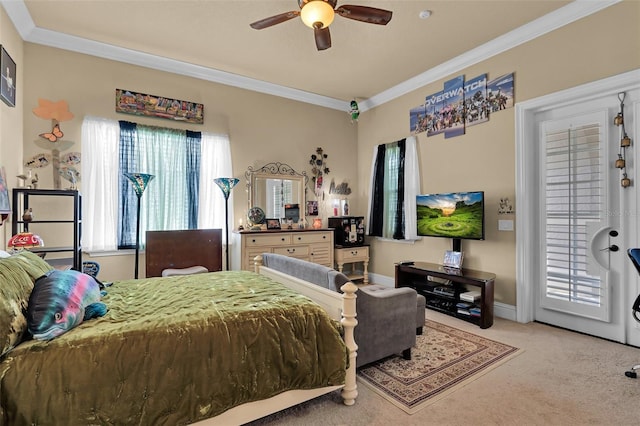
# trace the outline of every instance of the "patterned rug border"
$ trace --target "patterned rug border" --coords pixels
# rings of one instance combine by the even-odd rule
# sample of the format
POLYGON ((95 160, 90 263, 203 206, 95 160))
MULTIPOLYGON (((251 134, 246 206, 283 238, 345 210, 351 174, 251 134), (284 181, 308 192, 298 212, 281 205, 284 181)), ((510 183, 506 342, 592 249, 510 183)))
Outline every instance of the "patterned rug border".
POLYGON ((407 413, 413 414, 453 393, 523 352, 523 350, 510 345, 428 319, 425 325, 425 337, 419 335, 418 340, 425 339, 430 330, 441 332, 480 346, 478 350, 472 351, 428 372, 418 372, 419 376, 415 378, 404 378, 395 376, 382 366, 402 357, 392 357, 373 364, 358 371, 357 376, 358 381, 407 413), (412 388, 437 375, 446 383, 430 391, 423 392, 412 388), (402 388, 401 392, 394 392, 382 384, 375 382, 370 376, 383 377, 385 381, 396 383, 396 386, 402 388), (492 346, 498 352, 490 355, 491 359, 485 359, 488 345, 492 346), (465 373, 452 375, 450 369, 465 368, 465 373), (410 394, 420 393, 412 398, 410 394))

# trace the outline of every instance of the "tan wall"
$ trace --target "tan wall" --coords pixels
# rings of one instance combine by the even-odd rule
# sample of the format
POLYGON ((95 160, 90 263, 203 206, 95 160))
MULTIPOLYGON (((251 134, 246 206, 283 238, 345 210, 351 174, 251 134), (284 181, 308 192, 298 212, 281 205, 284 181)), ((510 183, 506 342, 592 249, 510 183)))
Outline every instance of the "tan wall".
MULTIPOLYGON (((24 83, 23 72, 23 43, 15 28, 5 12, 4 8, 0 7, 0 43, 16 63, 16 107, 8 107, 4 102, 0 101, 0 163, 5 169, 9 193, 11 198, 11 189, 19 184, 16 175, 22 173, 22 148, 21 144, 23 129, 20 124, 23 118, 24 83)), ((0 228, 0 249, 4 249, 11 235, 10 217, 0 228)))
MULTIPOLYGON (((24 92, 24 157, 28 158, 43 150, 33 142, 39 134, 50 130, 51 123, 30 113, 40 98, 56 101, 66 100, 75 116, 73 120, 61 123, 65 139, 77 142, 70 150, 80 150, 81 124, 85 114, 166 127, 187 128, 198 131, 219 132, 227 133, 230 137, 234 175, 242 181, 233 192, 236 221, 232 222, 237 226, 237 218, 245 216, 247 207, 244 173, 248 166, 259 167, 269 162, 278 161, 288 164, 296 170, 310 172, 309 159, 319 145, 328 153, 328 164, 331 170, 327 178, 341 182, 345 179, 352 186, 356 185, 356 126, 351 124, 348 113, 185 77, 34 44, 25 43, 24 78, 28 83, 24 92), (120 88, 203 103, 205 107, 205 125, 187 125, 166 120, 140 117, 115 113, 115 88, 120 88)), ((130 278, 133 274, 133 258, 128 255, 96 258, 104 266, 99 277, 107 280, 130 278)), ((52 188, 52 167, 48 166, 39 172, 41 188, 52 188)), ((144 257, 140 256, 141 277, 144 271, 144 257)))
MULTIPOLYGON (((242 179, 247 166, 258 166, 271 161, 285 162, 297 169, 309 171, 308 160, 316 146, 322 146, 329 155, 330 177, 339 182, 347 179, 354 192, 350 200, 353 214, 365 214, 372 146, 408 136, 409 109, 422 103, 425 96, 441 89, 445 80, 463 74, 470 78, 485 72, 492 78, 515 71, 515 95, 518 102, 640 67, 639 1, 626 1, 540 38, 361 114, 358 125, 351 124, 346 113, 116 62, 26 43, 23 61, 18 40, 13 54, 24 74, 18 81, 23 94, 24 128, 7 135, 5 124, 19 122, 22 113, 0 106, 1 119, 0 164, 7 158, 19 162, 18 154, 9 154, 12 140, 24 140, 24 158, 40 152, 33 142, 38 134, 48 130, 49 124, 30 113, 39 98, 67 100, 76 119, 62 124, 66 139, 79 141, 82 116, 88 114, 169 127, 187 127, 196 130, 228 133, 231 139, 234 174, 242 179), (147 119, 114 113, 114 89, 121 88, 205 103, 205 124, 201 126, 184 126, 165 120, 147 119)), ((515 204, 514 135, 514 108, 493 115, 489 123, 470 127, 464 136, 445 140, 442 135, 428 138, 422 133, 418 138, 423 192, 485 190, 487 198, 487 240, 463 242, 467 267, 495 272, 498 276, 495 300, 515 305, 515 233, 497 231, 498 199, 507 195, 515 204)), ((393 262, 404 259, 441 261, 443 251, 450 248, 450 240, 427 238, 414 244, 372 241, 371 272, 393 277, 393 262)), ((103 267, 100 277, 106 280, 132 277, 132 256, 98 257, 103 267)), ((244 187, 234 189, 236 218, 245 213, 246 205, 244 187)), ((0 23, 3 38, 10 22, 2 12, 0 23)), ((41 187, 50 187, 50 169, 41 178, 41 187)), ((17 37, 12 27, 8 38, 17 37)), ((7 175, 17 175, 17 168, 7 175)))
MULTIPOLYGON (((367 182, 373 147, 378 144, 394 141, 409 135, 409 110, 423 103, 425 97, 442 89, 444 81, 462 74, 469 79, 486 72, 490 79, 515 71, 515 100, 519 102, 631 70, 640 68, 640 2, 626 1, 539 38, 408 94, 360 115, 358 138, 358 175, 360 182, 367 182)), ((500 197, 509 197, 515 208, 515 108, 492 114, 489 123, 469 127, 464 136, 448 139, 441 135, 429 137, 424 133, 418 135, 422 193, 477 190, 485 190, 486 204, 486 241, 462 241, 466 267, 494 272, 497 276, 495 300, 512 305, 516 304, 515 232, 497 231, 498 204, 500 197)), ((372 240, 372 259, 370 265, 373 272, 387 276, 394 276, 393 263, 405 259, 436 262, 441 261, 445 250, 451 249, 451 239, 425 238, 413 245, 372 240)), ((363 198, 368 185, 358 185, 359 195, 363 198)), ((511 217, 517 221, 517 213, 511 217)))

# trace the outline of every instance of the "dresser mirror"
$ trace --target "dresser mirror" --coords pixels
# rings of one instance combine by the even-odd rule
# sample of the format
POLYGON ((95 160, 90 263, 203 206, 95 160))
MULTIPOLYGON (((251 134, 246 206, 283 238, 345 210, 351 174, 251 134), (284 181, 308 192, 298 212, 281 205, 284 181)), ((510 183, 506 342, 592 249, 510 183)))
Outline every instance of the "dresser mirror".
POLYGON ((257 170, 250 166, 245 173, 248 192, 248 211, 257 206, 263 210, 266 218, 280 219, 284 229, 289 222, 295 224, 305 215, 306 201, 305 195, 308 178, 305 172, 299 173, 286 164, 277 162, 267 164, 257 170))

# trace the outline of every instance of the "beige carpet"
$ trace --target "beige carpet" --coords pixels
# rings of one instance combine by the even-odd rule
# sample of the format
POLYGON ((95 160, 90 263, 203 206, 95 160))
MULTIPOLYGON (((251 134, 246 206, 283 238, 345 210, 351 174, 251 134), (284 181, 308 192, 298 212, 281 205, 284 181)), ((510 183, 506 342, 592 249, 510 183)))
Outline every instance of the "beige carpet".
POLYGON ((476 326, 431 310, 427 310, 427 319, 523 349, 520 355, 472 381, 458 391, 453 392, 411 415, 392 404, 358 380, 358 396, 355 406, 344 406, 338 391, 253 422, 252 426, 375 426, 399 425, 408 426, 511 426, 515 425, 538 426, 607 426, 612 425, 637 426, 640 407, 640 379, 629 379, 623 374, 630 366, 640 362, 640 349, 536 323, 522 324, 496 317, 492 328, 482 330, 476 326))
POLYGON ((443 397, 458 390, 487 372, 520 353, 518 348, 492 340, 449 326, 430 320, 425 325, 424 335, 417 336, 416 346, 412 350, 412 359, 408 361, 399 356, 394 356, 360 369, 358 373, 359 382, 369 387, 386 399, 409 414, 413 414, 443 397))

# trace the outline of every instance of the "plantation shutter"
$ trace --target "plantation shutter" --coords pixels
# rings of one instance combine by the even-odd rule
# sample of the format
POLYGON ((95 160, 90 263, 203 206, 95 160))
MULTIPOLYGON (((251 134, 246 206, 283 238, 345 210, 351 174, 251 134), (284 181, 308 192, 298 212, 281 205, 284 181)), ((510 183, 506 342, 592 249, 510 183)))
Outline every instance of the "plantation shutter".
POLYGON ((589 267, 589 230, 602 222, 605 203, 604 190, 605 186, 602 123, 596 122, 577 126, 543 131, 546 157, 542 192, 546 199, 544 211, 546 222, 546 284, 541 296, 542 307, 578 314, 593 316, 606 301, 606 295, 603 291, 602 282, 598 272, 589 267))

